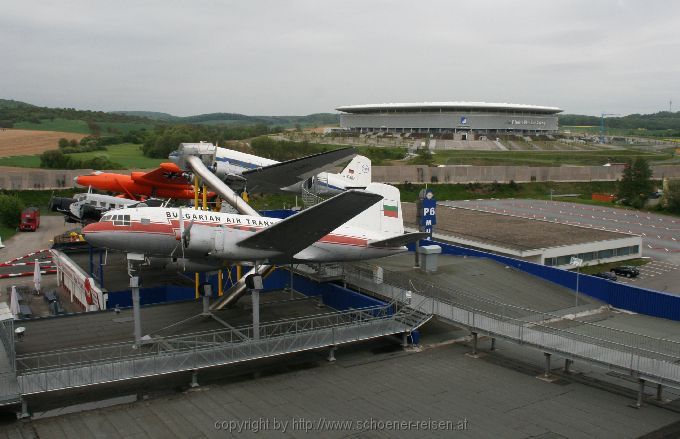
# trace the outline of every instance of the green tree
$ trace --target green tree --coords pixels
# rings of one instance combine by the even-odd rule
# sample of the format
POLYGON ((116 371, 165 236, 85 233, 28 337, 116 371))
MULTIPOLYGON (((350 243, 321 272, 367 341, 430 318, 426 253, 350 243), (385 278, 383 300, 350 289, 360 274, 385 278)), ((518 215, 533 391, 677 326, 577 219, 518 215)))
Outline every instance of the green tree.
POLYGON ((20 215, 25 206, 22 200, 15 195, 0 195, 0 223, 8 227, 16 228, 20 222, 20 215))
POLYGON ((680 180, 674 180, 669 182, 667 191, 664 193, 664 197, 666 205, 666 209, 671 212, 680 214, 680 180))
POLYGON ((625 166, 622 175, 622 177, 618 184, 618 191, 617 196, 619 200, 623 200, 623 202, 627 204, 631 201, 635 191, 634 187, 634 183, 632 165, 629 161, 625 166))
POLYGON ((58 147, 60 148, 64 148, 68 146, 69 146, 69 141, 65 138, 60 138, 58 142, 58 147))
POLYGON ((632 168, 633 176, 633 180, 635 183, 635 187, 638 196, 646 198, 653 189, 653 184, 651 180, 652 176, 652 171, 647 161, 643 158, 637 158, 633 164, 632 168))
POLYGON ((643 207, 653 186, 651 179, 652 175, 652 171, 647 161, 642 158, 637 158, 632 164, 629 162, 624 169, 621 180, 619 180, 617 197, 625 204, 638 208, 643 207))
POLYGON ((71 158, 66 155, 60 150, 49 150, 41 154, 40 159, 41 163, 40 168, 57 169, 73 169, 71 162, 72 162, 71 158))

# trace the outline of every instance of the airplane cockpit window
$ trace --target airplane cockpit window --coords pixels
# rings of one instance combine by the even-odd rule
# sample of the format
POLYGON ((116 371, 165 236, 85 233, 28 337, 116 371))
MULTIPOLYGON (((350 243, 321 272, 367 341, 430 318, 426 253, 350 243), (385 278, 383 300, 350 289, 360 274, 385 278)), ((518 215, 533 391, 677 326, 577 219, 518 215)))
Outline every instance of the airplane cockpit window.
POLYGON ((129 226, 130 224, 130 215, 113 215, 113 225, 116 226, 129 226))
POLYGON ((111 221, 112 215, 104 215, 101 219, 100 221, 104 222, 108 222, 111 221))

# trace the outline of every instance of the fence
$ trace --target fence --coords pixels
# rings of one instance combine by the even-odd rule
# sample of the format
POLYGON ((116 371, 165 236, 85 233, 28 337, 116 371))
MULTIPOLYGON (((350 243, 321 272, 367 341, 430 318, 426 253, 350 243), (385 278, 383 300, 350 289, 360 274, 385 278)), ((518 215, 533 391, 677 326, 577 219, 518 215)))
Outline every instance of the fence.
POLYGON ((638 334, 576 319, 570 319, 570 328, 558 328, 557 322, 566 320, 561 316, 482 298, 459 290, 445 289, 425 281, 410 279, 406 274, 384 270, 381 278, 376 278, 369 270, 349 266, 346 270, 346 281, 357 287, 401 302, 408 301, 407 294, 411 296, 412 307, 422 312, 436 315, 466 327, 473 331, 500 337, 572 358, 577 358, 627 372, 653 381, 680 387, 680 342, 638 334))
MULTIPOLYGON (((583 293, 618 308, 662 318, 680 321, 680 296, 610 281, 592 276, 580 274, 579 283, 579 293, 583 293)), ((577 273, 557 268, 542 265, 445 243, 432 241, 422 241, 423 246, 435 244, 441 246, 443 254, 479 257, 491 259, 573 290, 575 290, 577 273)))

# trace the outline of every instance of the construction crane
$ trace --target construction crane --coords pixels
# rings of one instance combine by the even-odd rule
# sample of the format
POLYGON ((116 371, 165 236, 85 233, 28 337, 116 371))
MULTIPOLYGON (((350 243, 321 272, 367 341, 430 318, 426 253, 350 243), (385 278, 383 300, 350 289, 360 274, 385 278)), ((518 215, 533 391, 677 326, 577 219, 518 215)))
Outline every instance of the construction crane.
POLYGON ((603 144, 605 143, 605 117, 614 116, 620 116, 620 114, 610 113, 601 113, 600 132, 600 143, 603 144))

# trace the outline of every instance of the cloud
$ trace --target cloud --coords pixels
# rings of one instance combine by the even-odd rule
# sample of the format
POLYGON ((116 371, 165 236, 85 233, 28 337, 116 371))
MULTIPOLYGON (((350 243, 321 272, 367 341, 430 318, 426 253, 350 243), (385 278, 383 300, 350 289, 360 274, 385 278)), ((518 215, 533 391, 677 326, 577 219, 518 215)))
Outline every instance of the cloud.
POLYGON ((606 107, 608 112, 654 111, 665 107, 669 98, 680 96, 678 51, 680 38, 675 26, 680 18, 680 3, 661 1, 520 1, 484 0, 466 3, 445 1, 350 1, 311 0, 193 1, 97 2, 74 0, 57 2, 13 2, 3 6, 0 16, 0 96, 43 105, 107 110, 136 109, 163 111, 181 115, 222 111, 256 114, 302 114, 331 111, 339 105, 378 102, 438 100, 481 100, 561 106, 568 112, 596 114, 606 107))

